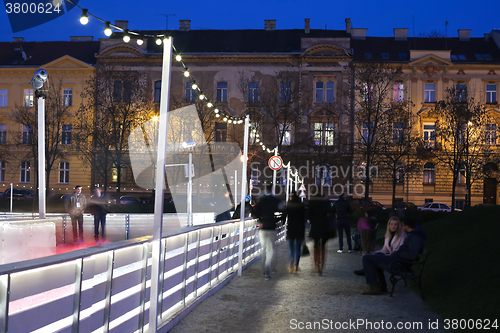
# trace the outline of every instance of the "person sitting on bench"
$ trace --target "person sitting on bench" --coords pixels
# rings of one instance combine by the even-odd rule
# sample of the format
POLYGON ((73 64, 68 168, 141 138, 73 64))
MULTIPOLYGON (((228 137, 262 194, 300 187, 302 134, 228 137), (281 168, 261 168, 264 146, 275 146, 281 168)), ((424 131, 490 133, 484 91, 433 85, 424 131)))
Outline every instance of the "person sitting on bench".
POLYGON ((403 229, 408 235, 403 243, 398 250, 390 254, 377 253, 364 255, 362 259, 366 282, 369 287, 362 291, 362 294, 369 295, 380 295, 383 289, 387 290, 387 287, 384 274, 384 270, 390 268, 392 262, 398 260, 412 261, 416 260, 424 248, 424 244, 426 236, 421 228, 416 228, 417 226, 415 222, 411 217, 408 217, 403 220, 403 229))

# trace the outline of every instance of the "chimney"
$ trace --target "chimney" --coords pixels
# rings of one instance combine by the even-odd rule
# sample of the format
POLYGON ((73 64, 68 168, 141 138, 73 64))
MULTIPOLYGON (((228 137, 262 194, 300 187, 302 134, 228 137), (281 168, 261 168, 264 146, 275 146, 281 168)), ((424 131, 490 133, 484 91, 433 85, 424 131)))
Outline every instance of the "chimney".
POLYGON ((268 31, 274 31, 276 26, 276 20, 265 20, 265 30, 268 31))
POLYGON ((462 41, 470 41, 470 35, 471 29, 458 29, 459 40, 462 41))
POLYGON ((120 28, 126 30, 124 29, 128 29, 128 21, 126 20, 115 20, 115 21, 114 25, 120 28))
POLYGON ((346 31, 347 33, 351 33, 351 20, 350 18, 346 18, 345 20, 346 26, 346 31))
POLYGON ((70 36, 70 41, 74 42, 85 41, 93 41, 93 36, 70 36))
POLYGON ((489 41, 490 36, 489 33, 484 33, 484 39, 485 41, 489 41))
POLYGON ((407 36, 408 28, 395 28, 393 29, 394 33, 394 37, 396 41, 405 41, 407 40, 407 36))
POLYGON ((367 39, 366 38, 366 36, 367 28, 351 28, 351 35, 352 39, 363 40, 367 39))
POLYGON ((13 42, 24 42, 24 37, 13 37, 13 42))
POLYGON ((307 18, 305 20, 305 32, 306 34, 310 33, 310 20, 311 19, 307 18))
POLYGON ((179 20, 180 25, 179 30, 180 31, 190 31, 190 24, 191 20, 179 20))

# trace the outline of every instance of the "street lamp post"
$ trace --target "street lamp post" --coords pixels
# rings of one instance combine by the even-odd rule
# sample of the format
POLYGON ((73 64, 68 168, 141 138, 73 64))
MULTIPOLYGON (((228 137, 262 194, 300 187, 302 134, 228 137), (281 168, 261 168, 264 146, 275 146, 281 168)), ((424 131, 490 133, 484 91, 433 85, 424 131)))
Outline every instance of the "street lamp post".
POLYGON ((193 226, 192 209, 192 176, 193 178, 192 169, 193 164, 192 159, 192 149, 195 147, 196 143, 193 139, 193 141, 189 141, 185 142, 182 143, 182 147, 185 149, 189 149, 188 175, 187 201, 188 225, 189 226, 193 226))

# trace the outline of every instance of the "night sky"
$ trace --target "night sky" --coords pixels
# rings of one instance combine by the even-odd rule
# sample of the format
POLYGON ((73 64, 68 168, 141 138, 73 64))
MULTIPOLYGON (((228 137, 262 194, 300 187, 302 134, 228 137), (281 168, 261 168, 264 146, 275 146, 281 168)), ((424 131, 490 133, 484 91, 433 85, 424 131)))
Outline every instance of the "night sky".
MULTIPOLYGON (((472 29, 470 37, 481 37, 495 28, 500 28, 498 16, 500 12, 500 0, 485 0, 480 2, 465 0, 411 1, 407 0, 382 2, 371 0, 335 1, 301 0, 256 0, 252 1, 226 0, 159 1, 155 0, 133 1, 103 0, 80 0, 78 4, 100 18, 112 23, 116 20, 128 20, 130 30, 166 29, 167 20, 164 14, 168 14, 168 29, 179 29, 179 20, 191 19, 191 29, 264 29, 264 19, 276 19, 276 29, 304 29, 304 18, 311 18, 311 29, 345 29, 345 18, 351 18, 352 28, 368 28, 367 36, 393 36, 393 28, 408 28, 408 36, 430 33, 434 30, 446 34, 445 22, 448 21, 447 36, 457 37, 457 29, 472 29)), ((74 9, 50 22, 13 34, 5 9, 0 14, 0 41, 12 41, 12 37, 24 37, 26 41, 69 40, 69 36, 93 36, 95 40, 105 37, 103 33, 104 24, 91 17, 88 25, 83 26, 79 23, 80 9, 74 9)), ((41 0, 25 0, 35 2, 41 0)))

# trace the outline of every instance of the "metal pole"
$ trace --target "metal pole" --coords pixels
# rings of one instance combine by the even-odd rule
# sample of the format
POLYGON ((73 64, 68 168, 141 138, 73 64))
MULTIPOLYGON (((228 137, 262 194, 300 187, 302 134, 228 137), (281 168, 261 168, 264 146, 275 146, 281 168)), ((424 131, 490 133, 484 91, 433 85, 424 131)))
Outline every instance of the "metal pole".
POLYGON ((189 176, 188 183, 187 204, 188 222, 188 226, 193 226, 192 205, 192 164, 193 166, 192 159, 192 152, 190 147, 189 157, 188 168, 188 178, 189 176))
MULTIPOLYGON (((276 182, 277 174, 277 170, 273 170, 273 181, 272 192, 274 196, 276 193, 276 182)), ((274 156, 276 156, 278 155, 278 151, 277 147, 275 147, 274 152, 274 156)))
POLYGON ((286 202, 288 202, 289 198, 290 176, 290 162, 288 162, 287 167, 287 173, 286 190, 286 202))
POLYGON ((296 170, 295 181, 295 190, 297 193, 298 187, 298 170, 296 170))
POLYGON ((12 213, 13 209, 13 183, 10 183, 10 213, 12 213))
POLYGON ((237 183, 237 168, 235 171, 234 182, 235 185, 234 190, 234 198, 235 208, 236 206, 237 201, 238 203, 237 198, 237 186, 238 188, 237 183))
POLYGON ((171 64, 173 37, 163 39, 164 48, 163 53, 161 92, 159 123, 159 131, 156 180, 155 185, 154 227, 152 247, 152 262, 149 317, 149 332, 157 332, 158 324, 158 302, 160 286, 159 272, 161 253, 161 246, 164 195, 165 179, 165 167, 168 125, 168 114, 171 79, 171 64))
POLYGON ((45 189, 46 185, 45 174, 45 101, 43 97, 39 97, 38 100, 38 168, 39 198, 39 219, 45 219, 46 209, 46 196, 45 189))
POLYGON ((245 208, 245 202, 247 182, 246 178, 247 170, 248 152, 249 130, 250 125, 249 122, 249 115, 247 115, 245 120, 244 141, 244 148, 243 155, 244 159, 242 165, 241 185, 240 212, 240 234, 239 247, 238 270, 238 276, 242 276, 243 252, 243 234, 244 230, 245 208))

